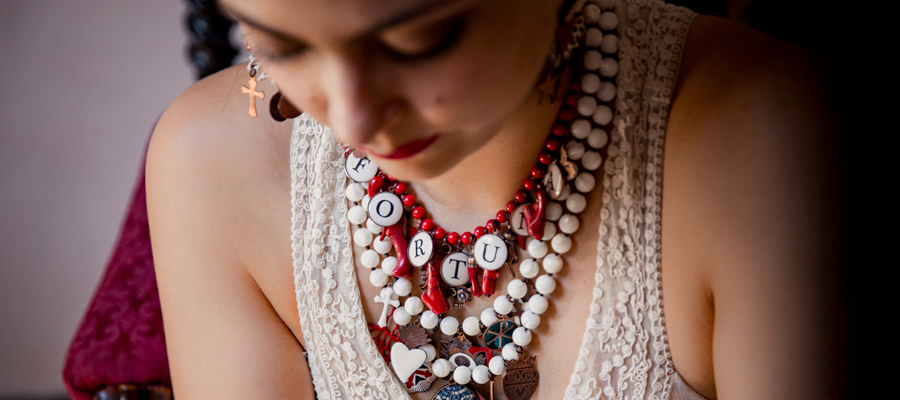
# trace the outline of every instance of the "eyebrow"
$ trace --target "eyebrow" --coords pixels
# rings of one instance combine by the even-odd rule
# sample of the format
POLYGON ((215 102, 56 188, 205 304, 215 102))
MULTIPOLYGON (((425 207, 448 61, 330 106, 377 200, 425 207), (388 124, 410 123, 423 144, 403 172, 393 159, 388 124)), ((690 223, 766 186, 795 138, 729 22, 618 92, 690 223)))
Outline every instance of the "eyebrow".
MULTIPOLYGON (((439 0, 429 0, 423 3, 402 11, 365 29, 360 33, 355 36, 360 37, 365 37, 394 26, 416 18, 426 14, 436 9, 456 3, 455 1, 439 0)), ((298 41, 297 38, 275 28, 273 28, 247 17, 243 14, 234 10, 226 2, 220 1, 219 6, 225 14, 248 25, 265 32, 279 39, 291 41, 298 41)))

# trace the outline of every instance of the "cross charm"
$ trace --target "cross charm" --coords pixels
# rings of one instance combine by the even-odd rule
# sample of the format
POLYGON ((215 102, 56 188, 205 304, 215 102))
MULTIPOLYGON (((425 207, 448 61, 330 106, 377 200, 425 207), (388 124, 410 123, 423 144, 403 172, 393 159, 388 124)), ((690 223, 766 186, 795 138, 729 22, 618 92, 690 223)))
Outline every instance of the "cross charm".
POLYGON ((377 324, 381 327, 385 327, 387 324, 387 317, 390 305, 396 308, 400 306, 399 298, 400 297, 396 295, 391 287, 387 287, 381 290, 380 295, 375 296, 375 302, 384 303, 384 307, 380 318, 377 324))
POLYGON ((250 94, 250 102, 249 115, 252 117, 257 117, 257 112, 255 102, 255 97, 257 97, 261 100, 265 98, 264 92, 257 92, 256 89, 258 83, 254 77, 251 77, 248 82, 249 88, 246 86, 242 86, 241 92, 245 94, 250 94))

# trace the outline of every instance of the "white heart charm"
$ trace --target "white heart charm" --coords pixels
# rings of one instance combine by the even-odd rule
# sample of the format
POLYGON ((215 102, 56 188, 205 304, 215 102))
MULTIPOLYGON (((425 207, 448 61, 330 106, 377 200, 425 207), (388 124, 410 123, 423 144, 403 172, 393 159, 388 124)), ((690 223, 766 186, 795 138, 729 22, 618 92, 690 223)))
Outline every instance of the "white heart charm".
POLYGON ((411 350, 407 348, 405 344, 398 342, 393 344, 391 351, 391 365, 397 375, 404 384, 417 369, 423 365, 426 359, 427 355, 425 351, 420 349, 415 349, 411 350))

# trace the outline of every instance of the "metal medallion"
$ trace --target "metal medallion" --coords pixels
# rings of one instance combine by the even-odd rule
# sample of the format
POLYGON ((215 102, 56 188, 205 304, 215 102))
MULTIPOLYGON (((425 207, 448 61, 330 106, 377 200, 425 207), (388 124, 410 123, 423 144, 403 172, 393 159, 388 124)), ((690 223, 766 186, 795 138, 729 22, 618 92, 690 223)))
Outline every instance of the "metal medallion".
POLYGON ((536 367, 536 356, 530 356, 511 361, 506 361, 507 371, 503 378, 503 390, 509 400, 529 400, 536 390, 539 382, 539 374, 536 367))
POLYGON ((465 386, 454 384, 450 384, 442 388, 434 395, 433 400, 478 400, 478 395, 471 389, 465 386))
POLYGON ((514 321, 508 319, 504 319, 495 322, 488 327, 482 336, 482 339, 486 347, 493 350, 501 350, 505 344, 513 343, 512 335, 517 326, 514 321))

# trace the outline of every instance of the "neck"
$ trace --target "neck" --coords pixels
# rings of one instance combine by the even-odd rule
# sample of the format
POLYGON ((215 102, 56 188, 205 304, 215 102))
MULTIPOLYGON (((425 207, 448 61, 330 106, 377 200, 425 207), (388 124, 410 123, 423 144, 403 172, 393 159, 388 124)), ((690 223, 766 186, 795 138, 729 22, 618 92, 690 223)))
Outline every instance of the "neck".
POLYGON ((475 226, 484 225, 488 220, 496 217, 497 211, 505 209, 507 202, 513 199, 516 191, 522 188, 523 181, 528 177, 551 130, 562 102, 543 101, 539 103, 540 95, 536 89, 512 117, 500 129, 490 141, 449 170, 437 177, 410 183, 420 203, 425 204, 437 224, 448 230, 461 233, 472 230, 475 226))

